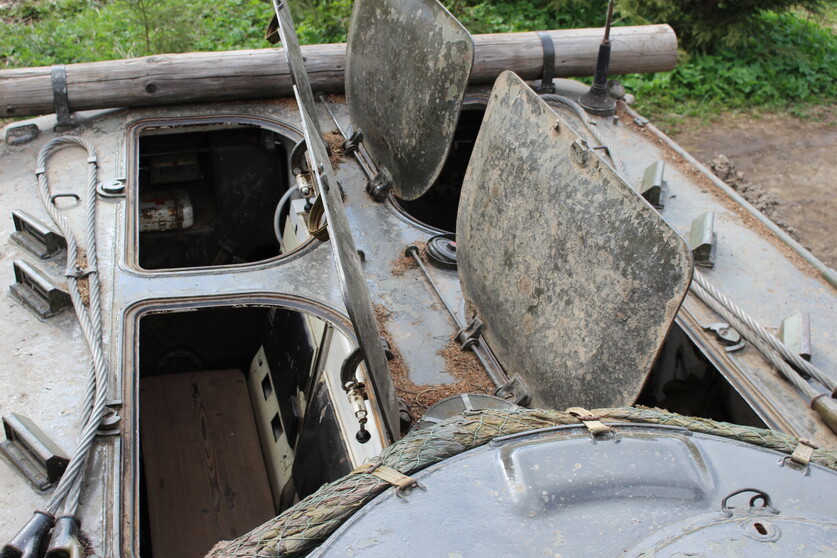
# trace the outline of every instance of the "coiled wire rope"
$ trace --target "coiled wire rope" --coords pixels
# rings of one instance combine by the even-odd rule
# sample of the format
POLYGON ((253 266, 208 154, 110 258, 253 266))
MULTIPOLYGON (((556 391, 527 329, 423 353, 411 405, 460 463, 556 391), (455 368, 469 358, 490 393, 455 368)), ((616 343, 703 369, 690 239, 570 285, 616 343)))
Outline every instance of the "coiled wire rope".
POLYGON ((49 498, 44 511, 36 510, 35 516, 2 551, 2 557, 26 555, 25 549, 36 549, 59 514, 59 521, 68 520, 69 530, 56 524, 47 556, 64 556, 66 543, 78 545, 77 532, 79 524, 76 516, 84 477, 84 471, 101 421, 106 412, 106 400, 108 389, 108 369, 103 347, 103 332, 96 238, 96 214, 98 161, 94 146, 86 140, 73 136, 63 136, 50 141, 39 150, 35 172, 38 182, 38 192, 46 210, 65 238, 67 246, 66 278, 71 301, 85 340, 92 355, 92 362, 81 407, 81 426, 76 449, 57 486, 49 498), (87 154, 87 182, 85 196, 84 248, 86 252, 83 258, 69 220, 55 206, 56 196, 51 194, 46 173, 47 160, 57 151, 72 146, 83 148, 87 154), (88 306, 86 306, 78 284, 84 277, 88 282, 88 306))

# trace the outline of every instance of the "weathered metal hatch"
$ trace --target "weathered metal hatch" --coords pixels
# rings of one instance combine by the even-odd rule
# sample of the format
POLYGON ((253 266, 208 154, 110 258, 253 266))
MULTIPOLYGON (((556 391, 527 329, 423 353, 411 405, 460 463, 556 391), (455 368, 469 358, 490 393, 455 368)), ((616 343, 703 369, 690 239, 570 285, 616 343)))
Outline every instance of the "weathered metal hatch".
POLYGON ((353 128, 362 133, 364 146, 384 174, 388 174, 392 188, 399 197, 408 200, 416 199, 429 189, 441 170, 450 147, 474 58, 473 42, 467 30, 436 0, 357 0, 354 5, 347 46, 346 93, 353 128))
POLYGON ((463 185, 457 224, 457 236, 460 280, 467 303, 484 324, 483 334, 511 377, 517 374, 533 392, 533 405, 560 409, 580 405, 590 408, 629 405, 635 402, 689 284, 693 268, 688 248, 676 232, 516 75, 506 71, 496 82, 463 185))
POLYGON ((340 188, 329 160, 326 146, 316 120, 316 109, 298 40, 289 11, 279 0, 274 0, 278 29, 287 59, 293 75, 295 96, 300 110, 304 135, 328 225, 330 243, 344 304, 354 327, 369 375, 389 437, 394 440, 400 438, 396 393, 389 371, 370 296, 344 207, 340 188))

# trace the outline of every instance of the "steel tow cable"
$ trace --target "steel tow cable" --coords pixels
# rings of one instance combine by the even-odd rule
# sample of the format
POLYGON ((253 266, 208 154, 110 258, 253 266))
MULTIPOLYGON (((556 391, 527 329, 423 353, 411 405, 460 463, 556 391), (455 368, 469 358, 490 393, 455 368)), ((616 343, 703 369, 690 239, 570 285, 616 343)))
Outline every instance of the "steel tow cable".
POLYGON ((41 201, 54 222, 66 239, 67 247, 67 265, 65 273, 71 301, 93 360, 82 404, 81 428, 76 450, 44 510, 38 510, 29 522, 1 552, 3 558, 34 555, 50 528, 54 527, 47 553, 48 558, 61 556, 80 550, 78 538, 79 522, 76 514, 87 461, 101 421, 106 411, 106 400, 108 388, 108 370, 102 342, 103 331, 95 227, 97 195, 96 191, 98 163, 94 146, 84 139, 72 135, 52 139, 39 150, 36 173, 41 201), (78 244, 69 221, 54 204, 55 197, 51 195, 46 174, 46 162, 55 151, 75 145, 86 150, 88 163, 85 221, 86 262, 81 261, 78 244), (85 305, 79 286, 79 280, 86 277, 88 281, 89 310, 85 305))

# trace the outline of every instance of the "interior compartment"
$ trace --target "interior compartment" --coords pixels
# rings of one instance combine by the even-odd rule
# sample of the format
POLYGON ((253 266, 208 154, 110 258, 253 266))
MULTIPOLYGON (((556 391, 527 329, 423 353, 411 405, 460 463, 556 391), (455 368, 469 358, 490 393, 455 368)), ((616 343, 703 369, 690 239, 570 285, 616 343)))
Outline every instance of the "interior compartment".
POLYGON ((279 255, 280 247, 274 233, 273 218, 277 204, 291 182, 289 157, 292 147, 289 139, 275 132, 255 126, 235 125, 153 128, 143 131, 139 138, 137 212, 139 236, 138 257, 140 267, 151 270, 190 267, 201 267, 256 262, 279 255))
POLYGON ((342 431, 353 426, 341 412, 343 392, 334 390, 333 378, 353 347, 342 333, 321 318, 278 307, 215 307, 184 311, 148 314, 139 320, 140 521, 139 526, 140 551, 143 558, 202 557, 218 540, 235 538, 271 518, 321 486, 350 472, 353 466, 346 440, 355 433, 342 431))
POLYGON ((661 408, 684 415, 701 417, 738 424, 766 428, 764 423, 740 395, 690 340, 687 334, 675 323, 671 328, 644 388, 636 404, 661 408))
POLYGON ((486 108, 485 103, 471 102, 463 104, 449 153, 439 176, 427 192, 415 200, 407 201, 393 196, 393 200, 400 209, 420 223, 451 234, 455 231, 458 206, 462 184, 486 108))

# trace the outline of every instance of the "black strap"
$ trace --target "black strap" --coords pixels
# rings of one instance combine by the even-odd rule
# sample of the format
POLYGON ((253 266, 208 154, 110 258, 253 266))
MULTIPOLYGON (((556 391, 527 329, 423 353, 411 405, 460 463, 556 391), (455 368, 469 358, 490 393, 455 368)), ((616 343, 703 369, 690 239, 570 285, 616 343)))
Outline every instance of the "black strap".
POLYGON ((66 129, 74 127, 75 123, 71 117, 68 98, 68 90, 66 68, 64 65, 53 65, 51 68, 51 80, 55 112, 57 117, 56 129, 66 129))
POLYGON ((541 81, 540 85, 537 89, 538 93, 554 93, 555 87, 553 80, 555 57, 555 50, 553 41, 549 32, 543 31, 538 31, 537 34, 542 44, 543 58, 543 64, 541 81))

